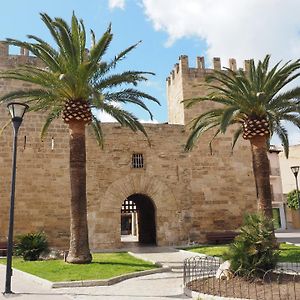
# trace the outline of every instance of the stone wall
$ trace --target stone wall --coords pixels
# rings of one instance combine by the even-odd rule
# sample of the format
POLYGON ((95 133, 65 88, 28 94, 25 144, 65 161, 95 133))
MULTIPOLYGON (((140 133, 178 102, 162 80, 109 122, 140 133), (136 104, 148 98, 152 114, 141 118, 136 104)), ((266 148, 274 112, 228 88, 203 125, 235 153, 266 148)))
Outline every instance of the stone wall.
MULTIPOLYGON (((215 140, 212 154, 208 146, 209 135, 203 137, 193 151, 188 153, 183 150, 189 132, 183 125, 169 124, 144 124, 151 142, 151 147, 141 133, 135 133, 114 123, 105 123, 103 127, 105 142, 104 150, 98 147, 94 138, 87 129, 87 188, 89 231, 91 249, 96 250, 119 247, 120 241, 121 205, 126 198, 136 193, 146 195, 153 200, 155 206, 157 245, 168 245, 183 244, 189 241, 205 242, 205 232, 210 231, 237 228, 241 223, 243 212, 255 210, 255 189, 252 171, 249 144, 239 143, 235 151, 231 152, 229 135, 215 140), (144 153, 145 167, 141 169, 132 169, 131 158, 133 153, 144 153)), ((47 137, 41 142, 40 131, 45 115, 36 113, 27 113, 19 135, 16 194, 15 234, 44 230, 49 237, 50 245, 61 248, 67 248, 69 235, 69 202, 70 196, 68 166, 69 161, 68 130, 61 120, 55 121, 49 129, 47 137)), ((9 125, 0 139, 0 240, 5 239, 7 234, 11 168, 12 130, 9 125)), ((181 76, 176 84, 175 91, 170 84, 168 90, 169 95, 177 95, 175 104, 169 97, 169 103, 176 115, 173 119, 174 123, 183 123, 183 117, 186 113, 182 106, 178 108, 179 102, 186 94, 187 77, 181 76)), ((0 69, 9 68, 25 60, 29 63, 37 63, 35 59, 27 56, 9 56, 0 46, 0 69)), ((18 88, 30 88, 25 84, 0 80, 0 94, 18 88)), ((0 110, 0 127, 8 121, 7 109, 3 104, 0 110)))
MULTIPOLYGON (((191 172, 189 193, 192 207, 188 214, 192 213, 193 224, 191 229, 190 236, 192 240, 205 239, 205 232, 226 229, 236 229, 240 224, 244 213, 254 211, 256 207, 255 194, 255 186, 252 168, 250 144, 241 138, 237 143, 233 152, 231 149, 231 142, 233 133, 235 128, 231 128, 225 135, 220 134, 212 143, 210 149, 209 144, 213 137, 214 133, 213 131, 208 132, 199 138, 198 142, 194 147, 190 154, 190 164, 189 171, 191 172)), ((209 69, 205 67, 204 57, 196 57, 196 67, 190 67, 189 63, 189 59, 186 55, 181 55, 178 62, 174 67, 167 79, 168 102, 169 106, 176 106, 184 100, 206 95, 209 91, 205 83, 205 77, 213 72, 213 70, 221 70, 221 62, 219 58, 213 58, 213 69, 209 69)), ((186 133, 185 142, 188 135, 191 122, 195 116, 218 106, 211 102, 205 101, 188 109, 181 106, 180 114, 178 111, 169 111, 169 123, 178 120, 179 115, 185 125, 184 129, 186 133)), ((229 68, 233 70, 237 69, 236 63, 235 59, 229 59, 229 68)), ((249 60, 245 60, 244 65, 246 72, 249 67, 249 60)))

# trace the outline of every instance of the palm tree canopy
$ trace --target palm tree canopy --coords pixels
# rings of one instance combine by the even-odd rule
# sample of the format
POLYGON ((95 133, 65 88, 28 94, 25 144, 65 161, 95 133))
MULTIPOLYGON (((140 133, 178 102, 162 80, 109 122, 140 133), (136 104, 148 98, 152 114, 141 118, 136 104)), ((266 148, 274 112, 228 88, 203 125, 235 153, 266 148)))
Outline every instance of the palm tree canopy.
MULTIPOLYGON (((118 104, 131 103, 135 104, 147 111, 152 119, 152 114, 146 105, 145 100, 153 101, 159 104, 157 99, 132 87, 122 88, 123 84, 136 86, 139 82, 147 80, 147 75, 155 75, 151 72, 135 71, 127 71, 111 74, 118 62, 125 58, 125 56, 139 44, 132 45, 117 55, 110 61, 102 60, 113 38, 110 25, 98 41, 91 29, 91 37, 92 45, 89 51, 86 47, 86 31, 82 20, 78 20, 74 13, 73 14, 70 27, 62 18, 51 18, 43 12, 41 18, 51 34, 57 46, 57 50, 40 38, 33 35, 27 37, 34 42, 24 42, 13 39, 7 39, 6 43, 27 49, 43 62, 44 67, 29 65, 20 66, 14 69, 5 71, 0 74, 0 78, 5 78, 19 80, 33 84, 34 88, 27 90, 16 90, 1 97, 0 102, 16 99, 24 99, 24 102, 30 104, 30 111, 36 111, 43 110, 49 113, 42 131, 43 136, 52 121, 61 115, 67 102, 71 100, 85 101, 91 109, 95 108, 105 111, 115 118, 121 125, 130 127, 134 131, 140 130, 147 136, 143 126, 134 115, 121 108, 118 104), (116 89, 122 87, 117 92, 116 89)), ((103 137, 101 129, 101 122, 93 116, 93 120, 90 124, 94 130, 99 144, 103 144, 103 137)))
POLYGON ((278 135, 283 145, 286 156, 288 156, 289 141, 287 130, 285 127, 286 121, 291 123, 300 128, 300 87, 296 87, 288 90, 285 87, 300 75, 300 60, 292 62, 290 61, 280 66, 280 62, 271 68, 269 67, 270 55, 267 55, 263 60, 255 64, 253 60, 250 60, 249 70, 242 70, 234 71, 228 68, 224 71, 215 71, 206 78, 209 91, 207 96, 184 100, 186 107, 190 107, 200 102, 208 100, 220 104, 217 108, 211 110, 203 113, 195 118, 191 122, 191 132, 186 145, 186 150, 190 150, 200 135, 211 129, 216 129, 213 139, 220 133, 225 133, 229 126, 235 124, 239 125, 233 137, 232 148, 243 131, 243 124, 252 119, 259 119, 267 122, 268 130, 268 139, 270 139, 274 133, 278 135))

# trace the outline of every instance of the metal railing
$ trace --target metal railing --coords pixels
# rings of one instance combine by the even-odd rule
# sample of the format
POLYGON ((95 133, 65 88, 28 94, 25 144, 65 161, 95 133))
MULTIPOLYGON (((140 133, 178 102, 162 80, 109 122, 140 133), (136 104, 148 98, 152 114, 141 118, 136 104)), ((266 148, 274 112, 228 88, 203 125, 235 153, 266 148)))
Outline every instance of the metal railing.
POLYGON ((300 300, 300 263, 279 263, 275 269, 266 271, 254 270, 259 273, 259 276, 254 276, 254 271, 246 276, 239 272, 229 274, 226 270, 222 275, 227 279, 220 279, 216 278, 217 271, 222 262, 221 258, 211 257, 205 257, 196 256, 184 260, 184 286, 187 290, 198 292, 201 300, 201 294, 243 299, 276 300, 300 300))

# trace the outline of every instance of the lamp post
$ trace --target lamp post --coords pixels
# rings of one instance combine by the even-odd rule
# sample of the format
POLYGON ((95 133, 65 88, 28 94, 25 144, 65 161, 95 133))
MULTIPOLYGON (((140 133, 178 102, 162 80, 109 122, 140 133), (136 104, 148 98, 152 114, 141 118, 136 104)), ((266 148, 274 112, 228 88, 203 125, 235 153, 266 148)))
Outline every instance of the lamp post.
POLYGON ((7 106, 11 115, 11 119, 13 124, 14 133, 13 144, 12 172, 11 181, 11 190, 9 224, 8 232, 7 253, 6 280, 5 285, 5 294, 12 294, 11 287, 12 265, 13 243, 13 237, 14 215, 15 186, 16 176, 16 169, 17 147, 17 139, 18 131, 20 127, 23 120, 23 116, 28 108, 27 104, 15 102, 10 102, 7 106))
POLYGON ((298 208, 300 211, 300 205, 299 190, 297 177, 299 172, 300 166, 292 166, 291 169, 295 177, 296 183, 296 195, 298 202, 298 208))

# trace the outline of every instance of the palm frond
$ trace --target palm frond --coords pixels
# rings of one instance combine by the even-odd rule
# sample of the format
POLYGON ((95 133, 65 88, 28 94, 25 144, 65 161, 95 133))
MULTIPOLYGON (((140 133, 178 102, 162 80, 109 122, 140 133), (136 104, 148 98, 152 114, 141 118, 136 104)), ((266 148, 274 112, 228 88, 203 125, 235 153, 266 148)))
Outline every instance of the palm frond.
POLYGON ((238 113, 239 115, 240 110, 236 107, 229 107, 225 109, 224 108, 220 122, 220 131, 223 133, 225 133, 228 127, 232 122, 232 121, 238 113))
POLYGON ((133 84, 135 87, 139 82, 143 81, 147 81, 149 79, 144 75, 153 75, 155 74, 151 72, 135 71, 125 71, 125 72, 118 74, 114 74, 109 76, 105 78, 101 78, 101 80, 95 83, 95 87, 96 89, 100 89, 111 88, 119 86, 123 84, 133 84))
POLYGON ((221 129, 217 129, 210 141, 209 144, 210 153, 212 156, 213 152, 212 144, 215 139, 221 131, 219 130, 221 129))
POLYGON ((95 135, 98 144, 103 150, 104 142, 104 138, 101 126, 101 122, 98 120, 93 116, 93 120, 90 124, 90 126, 92 129, 95 135))
POLYGON ((102 110, 109 114, 110 115, 115 119, 123 126, 130 128, 133 132, 139 131, 143 133, 147 139, 150 145, 150 141, 148 136, 143 126, 134 115, 123 109, 110 104, 103 103, 102 106, 102 110))
MULTIPOLYGON (((242 124, 245 120, 253 118, 266 118, 269 123, 270 137, 273 133, 277 133, 281 139, 285 148, 288 147, 288 133, 281 124, 283 120, 290 122, 299 128, 300 100, 300 88, 298 87, 288 90, 282 91, 288 84, 296 79, 300 76, 300 60, 290 61, 283 64, 280 62, 276 64, 269 70, 270 62, 270 55, 266 55, 264 59, 257 62, 257 64, 251 59, 249 63, 249 71, 225 69, 225 71, 220 71, 216 70, 205 78, 207 82, 206 87, 210 90, 207 94, 202 96, 184 100, 185 107, 189 108, 204 101, 210 101, 222 105, 222 110, 217 112, 212 110, 201 114, 193 120, 191 132, 186 145, 186 149, 190 149, 199 137, 205 132, 213 128, 217 128, 221 133, 225 133, 227 128, 236 123, 242 124)), ((234 132, 232 146, 234 147, 238 138, 242 132, 241 126, 234 132)))
POLYGON ((137 47, 141 42, 140 40, 139 42, 133 45, 132 45, 121 52, 114 57, 114 59, 105 65, 105 69, 102 70, 103 73, 105 73, 114 68, 117 66, 117 63, 125 58, 127 54, 137 47))
POLYGON ((242 133, 243 131, 242 127, 240 126, 234 133, 232 141, 232 150, 233 150, 235 146, 238 139, 242 133))
MULTIPOLYGON (((88 52, 86 44, 86 33, 83 21, 77 18, 73 12, 70 25, 61 18, 52 18, 46 13, 40 13, 42 21, 48 30, 53 39, 55 44, 54 48, 43 39, 34 35, 27 35, 31 42, 24 42, 14 39, 7 39, 7 43, 27 49, 40 60, 43 64, 18 66, 13 69, 0 72, 0 78, 17 80, 33 85, 27 90, 16 90, 0 97, 0 102, 11 100, 19 98, 30 104, 30 111, 45 111, 49 113, 41 133, 44 134, 52 121, 59 116, 67 102, 75 100, 85 101, 91 106, 88 108, 97 108, 105 111, 117 120, 122 126, 126 126, 135 131, 140 131, 149 139, 143 126, 134 115, 121 108, 115 107, 112 103, 130 103, 138 106, 148 112, 152 119, 153 115, 147 105, 147 100, 159 104, 156 98, 137 89, 127 88, 127 86, 136 85, 141 82, 148 80, 147 76, 155 74, 151 72, 129 70, 118 74, 109 73, 126 55, 138 46, 139 42, 118 53, 113 59, 105 61, 104 57, 110 45, 113 36, 110 24, 102 36, 98 40, 91 29, 92 48, 88 52), (124 84, 122 91, 115 89, 124 84)), ((101 146, 103 135, 101 129, 101 124, 94 119, 92 123, 98 142, 101 146)))
POLYGON ((94 64, 98 63, 98 62, 105 53, 109 46, 112 40, 113 34, 112 36, 111 29, 111 24, 110 24, 107 29, 106 31, 101 38, 95 45, 95 46, 91 48, 90 54, 90 58, 93 63, 94 61, 94 64))
POLYGON ((1 127, 0 132, 0 137, 4 131, 8 126, 10 123, 11 125, 12 120, 11 122, 11 119, 8 121, 1 127))
MULTIPOLYGON (((151 119, 153 119, 153 116, 151 112, 145 103, 144 100, 149 100, 154 102, 160 105, 159 101, 154 97, 145 93, 139 91, 135 89, 124 89, 123 91, 117 92, 107 93, 103 94, 104 101, 108 102, 123 103, 131 103, 136 105, 140 107, 149 113, 151 119)), ((97 108, 101 108, 101 102, 98 102, 99 107, 95 106, 97 108)))
POLYGON ((41 133, 41 139, 43 140, 48 129, 53 120, 57 119, 60 115, 62 110, 63 110, 63 107, 60 108, 56 107, 55 107, 47 117, 45 122, 42 128, 41 133))
POLYGON ((289 140, 287 130, 279 123, 274 129, 276 134, 277 134, 280 139, 281 140, 284 151, 286 158, 288 158, 289 154, 289 140))

